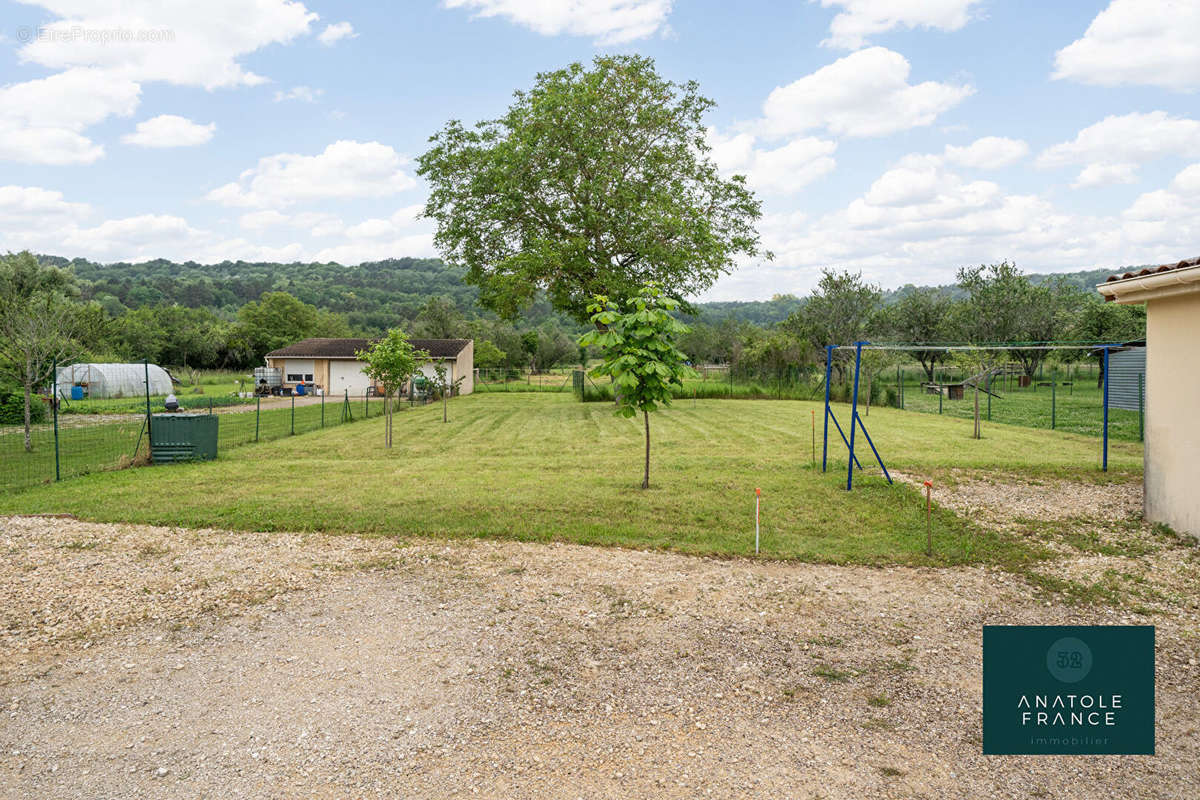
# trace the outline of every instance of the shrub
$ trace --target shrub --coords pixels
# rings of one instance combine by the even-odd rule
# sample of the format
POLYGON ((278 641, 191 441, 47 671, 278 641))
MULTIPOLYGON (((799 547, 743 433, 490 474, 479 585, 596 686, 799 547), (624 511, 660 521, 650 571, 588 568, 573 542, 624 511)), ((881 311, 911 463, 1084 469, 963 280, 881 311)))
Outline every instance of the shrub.
MULTIPOLYGON (((2 386, 0 390, 0 424, 9 425, 22 425, 24 421, 24 407, 23 390, 9 386, 2 386)), ((47 406, 41 398, 35 395, 31 399, 31 422, 40 423, 45 421, 47 414, 47 406)))

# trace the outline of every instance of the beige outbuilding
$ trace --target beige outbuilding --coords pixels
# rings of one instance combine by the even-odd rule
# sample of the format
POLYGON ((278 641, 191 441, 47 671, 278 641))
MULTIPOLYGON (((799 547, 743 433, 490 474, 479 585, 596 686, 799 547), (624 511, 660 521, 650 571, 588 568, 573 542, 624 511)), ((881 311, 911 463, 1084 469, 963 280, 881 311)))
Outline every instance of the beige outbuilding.
MULTIPOLYGON (((363 371, 365 364, 357 358, 357 353, 370 347, 374 340, 359 338, 310 338, 271 352, 266 355, 267 367, 278 369, 282 387, 293 390, 299 383, 318 388, 328 394, 358 396, 373 393, 379 389, 363 371)), ((433 362, 445 367, 449 383, 459 382, 455 394, 465 395, 473 392, 474 377, 473 358, 474 347, 472 339, 413 339, 409 342, 417 349, 428 353, 430 360, 419 368, 426 377, 434 377, 433 362)))
POLYGON ((1145 452, 1144 456, 1145 514, 1147 520, 1169 524, 1173 529, 1200 537, 1200 257, 1111 277, 1097 288, 1109 301, 1127 304, 1146 303, 1147 313, 1145 452))

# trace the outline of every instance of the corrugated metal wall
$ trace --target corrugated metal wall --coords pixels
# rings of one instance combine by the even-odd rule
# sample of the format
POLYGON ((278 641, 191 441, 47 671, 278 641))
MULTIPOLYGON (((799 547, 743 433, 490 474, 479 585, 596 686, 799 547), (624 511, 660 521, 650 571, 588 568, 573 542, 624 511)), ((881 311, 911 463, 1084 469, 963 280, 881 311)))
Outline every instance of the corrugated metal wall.
POLYGON ((1111 352, 1109 359, 1110 374, 1109 391, 1110 407, 1135 411, 1139 410, 1139 376, 1141 376, 1143 388, 1146 365, 1146 347, 1134 347, 1124 350, 1111 352))

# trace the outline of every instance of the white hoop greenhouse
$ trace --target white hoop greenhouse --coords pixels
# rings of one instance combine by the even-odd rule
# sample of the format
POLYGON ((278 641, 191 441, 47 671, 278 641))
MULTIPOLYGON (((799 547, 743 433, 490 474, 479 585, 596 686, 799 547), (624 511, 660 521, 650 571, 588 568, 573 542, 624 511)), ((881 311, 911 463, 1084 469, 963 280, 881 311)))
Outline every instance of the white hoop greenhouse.
POLYGON ((80 399, 80 395, 92 398, 116 398, 145 396, 148 376, 150 395, 166 395, 172 391, 172 379, 164 369, 156 365, 136 363, 81 363, 57 368, 57 392, 62 399, 80 399), (82 391, 71 391, 78 386, 82 391))

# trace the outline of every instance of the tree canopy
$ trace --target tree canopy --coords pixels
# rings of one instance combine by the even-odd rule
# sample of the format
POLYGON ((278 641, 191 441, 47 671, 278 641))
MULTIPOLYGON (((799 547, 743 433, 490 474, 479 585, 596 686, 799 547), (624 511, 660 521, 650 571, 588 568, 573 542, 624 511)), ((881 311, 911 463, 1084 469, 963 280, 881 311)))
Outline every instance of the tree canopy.
POLYGON ((708 154, 703 117, 714 105, 693 82, 678 84, 660 77, 652 60, 635 55, 597 56, 590 70, 580 63, 538 75, 532 89, 515 93, 515 101, 503 116, 468 127, 454 119, 431 139, 431 148, 419 158, 418 172, 431 185, 424 215, 437 223, 435 243, 448 260, 466 267, 466 281, 479 287, 481 304, 510 319, 543 291, 555 307, 584 322, 593 296, 632 297, 641 285, 653 281, 673 296, 685 297, 707 290, 719 276, 734 269, 735 259, 763 254, 755 224, 761 215, 760 204, 739 175, 725 180, 708 154))

